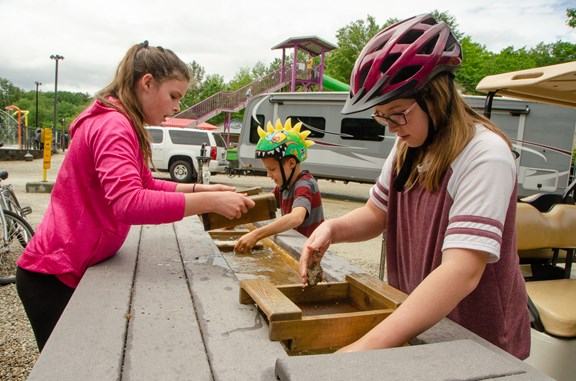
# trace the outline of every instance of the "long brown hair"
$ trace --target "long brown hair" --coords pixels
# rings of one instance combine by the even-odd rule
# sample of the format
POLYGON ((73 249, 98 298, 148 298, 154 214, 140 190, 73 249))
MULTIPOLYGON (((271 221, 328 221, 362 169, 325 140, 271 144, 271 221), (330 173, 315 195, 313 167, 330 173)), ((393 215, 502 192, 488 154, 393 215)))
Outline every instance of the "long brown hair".
POLYGON ((148 40, 131 47, 119 64, 113 81, 96 95, 96 99, 126 115, 131 121, 135 129, 143 157, 147 163, 151 162, 151 148, 149 135, 144 128, 144 116, 141 104, 136 93, 136 84, 145 74, 151 74, 158 83, 173 79, 190 81, 190 74, 189 69, 185 63, 179 59, 173 51, 159 47, 149 46, 148 40), (109 97, 114 98, 119 104, 109 101, 109 97))
MULTIPOLYGON (((437 128, 435 132, 434 140, 428 147, 418 149, 414 162, 420 164, 413 166, 405 185, 407 191, 419 182, 427 190, 431 192, 439 189, 443 178, 452 163, 476 134, 475 124, 481 124, 502 137, 511 148, 509 138, 489 120, 472 109, 457 92, 456 86, 448 75, 441 74, 432 79, 420 92, 429 108, 429 115, 437 128)), ((396 163, 396 173, 398 173, 406 158, 408 147, 406 143, 400 141, 396 163)))

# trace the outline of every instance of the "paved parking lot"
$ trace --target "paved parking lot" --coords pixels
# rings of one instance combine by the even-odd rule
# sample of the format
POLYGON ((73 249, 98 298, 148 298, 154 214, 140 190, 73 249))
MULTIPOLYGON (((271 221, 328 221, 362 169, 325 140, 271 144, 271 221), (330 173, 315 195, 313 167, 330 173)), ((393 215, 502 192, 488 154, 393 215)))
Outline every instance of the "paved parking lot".
MULTIPOLYGON (((43 181, 43 163, 40 158, 30 162, 22 161, 5 161, 0 164, 0 170, 9 170, 9 178, 5 181, 12 184, 22 205, 31 206, 34 212, 27 217, 34 229, 40 221, 45 211, 49 201, 50 195, 45 193, 26 193, 26 183, 43 181)), ((346 183, 340 181, 334 182, 326 180, 319 180, 319 186, 323 195, 325 215, 326 218, 333 218, 341 215, 364 204, 368 196, 371 184, 346 183)), ((368 241, 359 243, 345 243, 332 245, 331 250, 334 254, 344 257, 353 264, 365 270, 373 275, 378 276, 381 251, 381 238, 378 237, 368 241)), ((265 191, 270 191, 274 184, 269 178, 257 176, 240 176, 230 177, 224 174, 220 174, 211 177, 211 182, 217 182, 239 187, 260 187, 265 191)), ((61 151, 52 156, 51 168, 47 170, 46 180, 54 183, 59 168, 65 156, 61 151)), ((157 177, 170 179, 167 174, 158 174, 157 177)), ((71 193, 70 198, 75 197, 71 193)))

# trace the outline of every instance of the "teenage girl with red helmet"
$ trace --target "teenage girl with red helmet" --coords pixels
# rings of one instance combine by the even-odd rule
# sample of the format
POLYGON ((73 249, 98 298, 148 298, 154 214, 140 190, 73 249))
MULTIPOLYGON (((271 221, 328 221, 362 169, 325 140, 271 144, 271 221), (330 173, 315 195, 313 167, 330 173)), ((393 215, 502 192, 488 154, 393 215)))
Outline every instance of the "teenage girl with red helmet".
POLYGON ((341 352, 400 346, 447 317, 519 358, 527 358, 530 348, 530 325, 524 281, 518 264, 515 230, 516 202, 516 167, 508 138, 488 120, 471 109, 457 92, 453 73, 462 63, 461 47, 448 26, 429 15, 420 15, 392 25, 374 36, 363 49, 355 64, 350 81, 351 91, 342 112, 348 114, 372 108, 375 121, 388 127, 389 131, 397 136, 395 147, 389 155, 365 205, 341 217, 327 220, 316 229, 304 246, 300 261, 301 275, 304 283, 309 262, 318 261, 332 243, 362 241, 386 233, 386 263, 388 283, 408 294, 408 298, 395 312, 357 341, 342 348, 341 352))

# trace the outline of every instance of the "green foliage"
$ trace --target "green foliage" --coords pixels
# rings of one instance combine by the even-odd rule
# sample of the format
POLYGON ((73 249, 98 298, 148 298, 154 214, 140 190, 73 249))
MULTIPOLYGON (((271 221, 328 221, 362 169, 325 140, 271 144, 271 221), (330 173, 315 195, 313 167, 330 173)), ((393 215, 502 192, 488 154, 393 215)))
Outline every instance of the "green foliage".
POLYGON ((485 46, 471 41, 470 37, 464 37, 461 42, 464 60, 460 68, 456 73, 456 81, 460 86, 463 93, 474 94, 476 85, 481 79, 487 75, 487 64, 492 61, 494 55, 486 50, 485 46))
POLYGON ((365 44, 381 29, 377 24, 374 17, 369 16, 364 20, 358 20, 353 22, 347 26, 338 30, 337 35, 338 44, 338 49, 332 51, 326 54, 326 67, 325 72, 330 76, 343 82, 348 83, 355 61, 365 44))
POLYGON ((566 12, 568 18, 567 22, 568 26, 573 27, 571 28, 576 28, 576 8, 568 8, 566 12))
MULTIPOLYGON (((36 91, 25 91, 16 87, 8 79, 0 78, 0 106, 3 111, 8 106, 13 105, 23 111, 28 111, 27 119, 22 116, 22 124, 32 127, 36 127, 36 116, 38 112, 38 127, 43 128, 50 128, 53 126, 54 114, 54 92, 38 92, 38 110, 36 110, 36 91)), ((74 93, 66 91, 58 91, 56 129, 62 130, 62 119, 66 129, 78 114, 89 105, 92 100, 91 96, 86 93, 74 93)), ((0 128, 6 128, 3 124, 0 128)))

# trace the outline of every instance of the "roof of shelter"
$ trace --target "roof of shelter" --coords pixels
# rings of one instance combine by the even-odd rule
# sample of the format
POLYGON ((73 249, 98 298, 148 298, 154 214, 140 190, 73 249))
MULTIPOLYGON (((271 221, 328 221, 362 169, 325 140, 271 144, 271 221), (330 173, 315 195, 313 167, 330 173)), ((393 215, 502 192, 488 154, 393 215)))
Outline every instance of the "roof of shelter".
POLYGON ((315 56, 322 54, 322 51, 327 52, 338 48, 338 46, 331 43, 323 39, 316 36, 304 36, 300 37, 292 37, 271 48, 273 49, 271 50, 280 49, 292 48, 297 45, 299 49, 303 50, 312 55, 315 56))
MULTIPOLYGON (((174 118, 167 118, 162 124, 163 127, 177 127, 186 128, 191 126, 197 119, 178 118, 172 117, 174 118)), ((194 128, 204 130, 214 130, 218 129, 218 127, 207 122, 203 122, 199 124, 194 128)))
POLYGON ((537 101, 545 103, 567 106, 576 107, 576 61, 566 63, 510 72, 488 76, 482 79, 477 85, 476 90, 483 92, 492 92, 497 91, 498 94, 513 97, 537 101))

